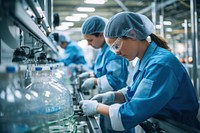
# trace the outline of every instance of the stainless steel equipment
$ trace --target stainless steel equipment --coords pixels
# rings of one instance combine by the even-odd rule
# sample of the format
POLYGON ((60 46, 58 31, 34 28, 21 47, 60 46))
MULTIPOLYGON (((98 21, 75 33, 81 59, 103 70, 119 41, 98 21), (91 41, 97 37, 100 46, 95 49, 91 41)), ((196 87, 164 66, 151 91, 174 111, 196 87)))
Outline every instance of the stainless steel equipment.
MULTIPOLYGON (((85 121, 87 124, 87 128, 88 128, 90 133, 102 133, 101 129, 98 122, 97 123, 97 119, 93 116, 88 116, 84 115, 79 105, 79 103, 80 101, 86 99, 84 98, 84 94, 85 93, 81 92, 81 89, 82 79, 78 78, 78 77, 76 74, 72 81, 73 90, 73 94, 74 108, 75 116, 74 116, 77 122, 78 120, 78 122, 85 121)), ((81 72, 77 72, 77 74, 82 72, 80 71, 81 72)))

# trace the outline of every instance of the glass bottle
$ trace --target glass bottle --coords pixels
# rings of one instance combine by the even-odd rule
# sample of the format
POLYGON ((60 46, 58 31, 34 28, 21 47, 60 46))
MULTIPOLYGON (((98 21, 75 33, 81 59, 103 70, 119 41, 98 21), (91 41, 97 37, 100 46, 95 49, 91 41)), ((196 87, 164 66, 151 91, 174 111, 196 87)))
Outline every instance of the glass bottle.
POLYGON ((44 65, 45 66, 35 66, 33 72, 32 72, 34 79, 31 89, 32 90, 36 91, 39 95, 43 102, 39 103, 43 106, 39 109, 37 113, 38 113, 47 120, 50 125, 49 126, 50 133, 52 131, 59 130, 59 132, 64 132, 61 130, 66 130, 68 129, 64 128, 66 125, 64 119, 65 118, 66 118, 73 114, 73 109, 71 96, 69 92, 67 92, 65 88, 61 85, 54 81, 52 77, 52 68, 53 67, 44 65))
POLYGON ((45 122, 41 120, 41 118, 34 121, 33 120, 35 117, 35 115, 31 113, 31 111, 30 107, 33 106, 37 107, 39 105, 36 103, 40 102, 37 97, 37 93, 33 91, 25 90, 23 85, 19 83, 22 81, 20 80, 18 70, 18 66, 10 65, 5 66, 1 65, 0 68, 0 132, 7 133, 12 133, 10 132, 18 133, 22 133, 27 131, 37 124, 42 124, 45 122))

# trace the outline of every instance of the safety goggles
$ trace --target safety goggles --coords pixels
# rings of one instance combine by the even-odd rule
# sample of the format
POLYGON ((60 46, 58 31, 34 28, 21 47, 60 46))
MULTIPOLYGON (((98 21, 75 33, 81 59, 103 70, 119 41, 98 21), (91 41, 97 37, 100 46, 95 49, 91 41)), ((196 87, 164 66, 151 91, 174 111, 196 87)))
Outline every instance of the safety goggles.
POLYGON ((111 51, 115 52, 119 51, 122 45, 122 39, 121 38, 117 38, 113 44, 112 44, 110 48, 111 50, 111 51))

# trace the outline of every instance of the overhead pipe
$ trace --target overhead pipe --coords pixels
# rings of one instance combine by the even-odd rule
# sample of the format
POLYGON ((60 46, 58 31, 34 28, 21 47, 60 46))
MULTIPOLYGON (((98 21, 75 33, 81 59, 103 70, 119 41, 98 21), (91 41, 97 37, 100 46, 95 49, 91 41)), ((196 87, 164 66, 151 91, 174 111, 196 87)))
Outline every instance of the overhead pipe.
POLYGON ((161 26, 160 30, 160 34, 162 37, 166 36, 164 34, 164 19, 163 15, 160 15, 160 26, 161 26))
POLYGON ((190 0, 190 5, 191 21, 191 35, 192 41, 191 39, 192 43, 192 50, 193 66, 193 82, 196 93, 197 93, 197 77, 198 79, 197 70, 197 58, 196 56, 197 54, 196 55, 197 51, 196 53, 197 48, 196 50, 197 46, 196 48, 197 44, 196 42, 197 34, 197 23, 194 21, 198 19, 194 17, 198 16, 194 14, 197 14, 196 5, 196 3, 197 5, 196 0, 190 0))
POLYGON ((115 0, 116 3, 125 11, 129 11, 129 9, 119 0, 115 0))
POLYGON ((188 22, 186 18, 184 21, 184 30, 185 42, 185 47, 184 45, 185 49, 184 53, 185 51, 186 64, 186 68, 189 73, 188 66, 188 56, 189 58, 188 52, 189 54, 188 50, 189 46, 188 48, 188 22))
POLYGON ((151 6, 152 6, 152 21, 154 25, 156 25, 157 19, 156 18, 157 14, 156 10, 157 6, 157 0, 154 0, 154 1, 151 6))
MULTIPOLYGON (((162 3, 157 5, 156 11, 161 9, 168 5, 169 5, 176 2, 178 0, 168 0, 164 2, 162 2, 162 3)), ((152 10, 152 5, 149 6, 137 12, 138 13, 139 13, 143 14, 152 10)))

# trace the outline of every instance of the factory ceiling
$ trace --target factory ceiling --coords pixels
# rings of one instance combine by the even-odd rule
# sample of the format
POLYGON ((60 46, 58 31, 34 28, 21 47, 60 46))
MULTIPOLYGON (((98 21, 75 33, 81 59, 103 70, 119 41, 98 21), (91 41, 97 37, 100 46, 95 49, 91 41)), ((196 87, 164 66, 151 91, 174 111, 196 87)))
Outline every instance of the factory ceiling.
MULTIPOLYGON (((164 30, 166 34, 168 31, 171 35, 175 35, 179 34, 184 33, 184 28, 183 26, 184 20, 187 20, 190 28, 190 24, 191 12, 190 0, 108 0, 103 4, 89 4, 84 2, 87 0, 54 0, 53 3, 53 13, 58 13, 60 17, 60 24, 62 24, 62 22, 69 22, 74 19, 69 20, 65 20, 66 16, 71 16, 74 14, 87 13, 88 17, 94 15, 99 15, 108 18, 108 19, 115 14, 119 12, 125 11, 129 11, 141 13, 148 16, 156 25, 160 25, 161 20, 163 15, 163 20, 167 22, 171 22, 171 26, 170 24, 165 25, 164 24, 165 28, 164 30), (80 7, 91 7, 95 8, 95 12, 80 12, 76 9, 80 7), (152 8, 152 7, 156 7, 157 8, 152 8)), ((76 32, 80 32, 81 26, 84 21, 87 17, 86 18, 82 17, 79 21, 74 22, 73 21, 74 25, 69 27, 70 28, 65 31, 67 31, 78 40, 82 39, 81 38, 77 36, 76 32)), ((196 0, 197 15, 198 14, 200 13, 200 5, 199 0, 196 0)), ((95 1, 102 1, 100 0, 92 0, 95 1)), ((200 19, 197 20, 200 21, 200 19)))

